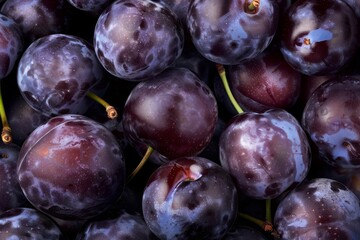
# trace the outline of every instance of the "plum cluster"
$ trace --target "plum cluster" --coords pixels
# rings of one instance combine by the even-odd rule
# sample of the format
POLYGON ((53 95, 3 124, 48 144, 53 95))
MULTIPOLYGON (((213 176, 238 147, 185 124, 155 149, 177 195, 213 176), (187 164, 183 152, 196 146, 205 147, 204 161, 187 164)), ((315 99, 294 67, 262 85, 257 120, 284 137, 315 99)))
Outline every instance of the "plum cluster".
POLYGON ((0 239, 27 239, 88 240, 92 239, 205 240, 260 239, 265 240, 360 240, 360 4, 359 0, 71 0, 0 0, 0 118, 1 122, 0 161, 0 239))

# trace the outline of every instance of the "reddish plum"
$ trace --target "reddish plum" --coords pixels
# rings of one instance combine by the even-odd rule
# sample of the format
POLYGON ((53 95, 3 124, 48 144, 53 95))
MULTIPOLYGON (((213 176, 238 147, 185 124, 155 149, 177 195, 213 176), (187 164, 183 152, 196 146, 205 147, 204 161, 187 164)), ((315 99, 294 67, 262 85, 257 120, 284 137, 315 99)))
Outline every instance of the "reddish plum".
POLYGON ((87 219, 105 211, 113 201, 117 199, 123 191, 125 179, 125 165, 122 152, 115 138, 110 131, 98 123, 86 117, 79 115, 62 115, 51 119, 33 131, 22 146, 19 156, 17 172, 20 185, 29 201, 38 209, 54 217, 65 219, 87 219))
POLYGON ((126 102, 123 112, 123 124, 125 136, 132 142, 139 142, 144 143, 169 159, 174 159, 180 157, 195 155, 202 151, 212 139, 218 117, 217 103, 215 98, 208 86, 197 77, 194 73, 187 69, 183 68, 170 68, 161 73, 160 75, 139 83, 131 92, 126 102))

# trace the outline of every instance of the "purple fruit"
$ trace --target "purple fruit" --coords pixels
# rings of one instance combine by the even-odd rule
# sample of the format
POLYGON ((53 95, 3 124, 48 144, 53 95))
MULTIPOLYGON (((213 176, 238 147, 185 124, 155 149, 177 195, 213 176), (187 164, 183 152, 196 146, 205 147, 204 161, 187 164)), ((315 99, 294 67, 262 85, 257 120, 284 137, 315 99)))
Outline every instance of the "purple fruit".
POLYGON ((19 156, 17 172, 20 185, 28 200, 38 209, 54 217, 65 219, 87 219, 103 212, 109 207, 111 203, 119 197, 123 190, 125 181, 125 165, 122 152, 115 138, 110 131, 98 123, 86 117, 79 115, 62 115, 51 119, 33 131, 22 146, 19 156))
POLYGON ((280 203, 277 208, 274 218, 274 224, 282 239, 305 239, 309 240, 328 239, 354 240, 359 239, 360 233, 360 201, 345 185, 335 180, 324 178, 315 178, 299 186, 287 195, 280 203))
POLYGON ((301 182, 306 177, 310 167, 310 147, 305 133, 296 119, 286 111, 273 109, 262 113, 245 112, 234 117, 222 134, 219 142, 221 165, 231 174, 235 181, 240 192, 245 194, 250 197, 258 199, 271 199, 277 197, 287 189, 301 182))
POLYGON ((230 176, 226 171, 218 165, 207 159, 198 157, 190 157, 188 158, 180 158, 162 165, 150 177, 143 193, 143 213, 145 220, 151 231, 161 239, 221 239, 233 224, 237 215, 238 199, 236 188, 230 176))
POLYGON ((101 63, 107 71, 119 78, 128 80, 139 81, 157 75, 172 64, 181 54, 184 43, 182 26, 177 17, 169 8, 164 5, 148 0, 117 0, 110 5, 99 17, 94 30, 94 43, 95 51, 101 63))

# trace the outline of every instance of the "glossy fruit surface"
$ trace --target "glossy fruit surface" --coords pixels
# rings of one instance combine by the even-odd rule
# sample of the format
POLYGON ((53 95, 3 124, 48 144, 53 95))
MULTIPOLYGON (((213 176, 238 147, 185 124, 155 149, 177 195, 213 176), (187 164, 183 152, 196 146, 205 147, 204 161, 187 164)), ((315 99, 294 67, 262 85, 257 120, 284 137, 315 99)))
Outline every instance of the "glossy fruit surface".
POLYGON ((305 133, 296 119, 286 111, 273 109, 262 113, 257 113, 247 112, 238 115, 233 118, 221 135, 219 144, 221 165, 230 173, 234 179, 240 192, 257 199, 270 199, 278 196, 290 187, 299 183, 306 177, 310 167, 310 147, 305 133))
POLYGON ((133 89, 128 98, 123 111, 123 124, 125 136, 131 141, 144 143, 157 151, 161 154, 170 159, 187 156, 195 155, 202 151, 210 141, 215 129, 218 115, 216 100, 208 86, 197 77, 194 73, 187 69, 183 68, 172 68, 166 70, 158 76, 140 83, 133 89))
POLYGON ((312 140, 315 144, 323 160, 330 164, 346 168, 355 168, 360 167, 360 160, 359 156, 360 146, 360 123, 359 119, 360 109, 360 79, 357 77, 338 77, 327 81, 318 87, 311 96, 308 101, 303 112, 302 119, 302 125, 309 135, 312 140))
POLYGON ((323 1, 313 0, 298 0, 293 3, 283 21, 280 49, 288 62, 293 68, 302 73, 308 75, 316 75, 334 73, 339 71, 355 54, 359 46, 359 34, 358 21, 353 10, 344 1, 338 0, 327 0, 323 1))
POLYGON ((59 228, 49 217, 38 211, 34 209, 30 208, 14 208, 8 210, 0 215, 0 238, 9 240, 12 239, 25 239, 48 240, 63 240, 65 239, 63 234, 59 228))
POLYGON ((51 116, 70 113, 80 114, 85 112, 88 106, 83 100, 88 92, 97 84, 101 81, 103 74, 103 70, 91 46, 84 40, 75 36, 63 34, 51 34, 34 41, 25 51, 20 60, 17 75, 17 80, 20 91, 24 98, 30 106, 46 115, 51 116))
POLYGON ((137 213, 129 213, 125 211, 121 211, 116 218, 99 220, 93 220, 89 222, 81 229, 76 237, 76 240, 85 240, 100 239, 139 240, 148 240, 155 239, 152 234, 141 215, 137 213))
POLYGON ((22 146, 19 156, 17 172, 20 185, 29 201, 38 209, 52 216, 65 219, 88 219, 106 210, 114 200, 120 196, 123 190, 125 181, 125 165, 122 152, 116 140, 109 130, 95 121, 80 115, 62 115, 51 119, 33 131, 22 146))
POLYGON ((221 239, 232 225, 237 214, 238 201, 236 188, 230 176, 227 172, 218 165, 204 158, 194 157, 180 158, 162 165, 153 173, 149 179, 143 194, 143 213, 145 220, 151 231, 161 239, 221 239))
POLYGON ((252 58, 264 50, 270 43, 274 36, 277 29, 279 10, 277 2, 269 0, 261 0, 258 7, 253 10, 249 10, 249 5, 252 1, 244 0, 231 0, 227 1, 217 0, 196 0, 191 3, 188 11, 187 20, 187 25, 192 38, 193 43, 198 51, 205 57, 214 62, 222 64, 237 64, 246 59, 252 58))
POLYGON ((143 1, 139 0, 119 0, 112 3, 99 17, 94 32, 94 43, 95 51, 104 68, 112 74, 122 79, 137 81, 142 80, 155 75, 164 70, 178 58, 182 52, 184 43, 182 26, 177 17, 169 8, 162 4, 147 0, 143 1))
POLYGON ((283 199, 279 205, 275 213, 274 222, 283 240, 284 239, 331 239, 354 240, 360 236, 360 231, 359 227, 360 221, 360 203, 358 198, 343 184, 332 179, 322 178, 317 178, 304 183, 297 188, 283 199))

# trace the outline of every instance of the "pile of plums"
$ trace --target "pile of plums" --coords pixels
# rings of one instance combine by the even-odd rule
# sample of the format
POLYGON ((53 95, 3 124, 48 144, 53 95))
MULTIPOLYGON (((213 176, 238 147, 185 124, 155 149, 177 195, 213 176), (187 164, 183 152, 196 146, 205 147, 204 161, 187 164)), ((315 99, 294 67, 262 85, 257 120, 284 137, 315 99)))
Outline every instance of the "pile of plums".
POLYGON ((0 117, 1 121, 0 162, 0 239, 73 240, 108 239, 125 240, 230 240, 234 239, 289 240, 356 240, 360 237, 360 0, 86 0, 0 0, 0 117))

